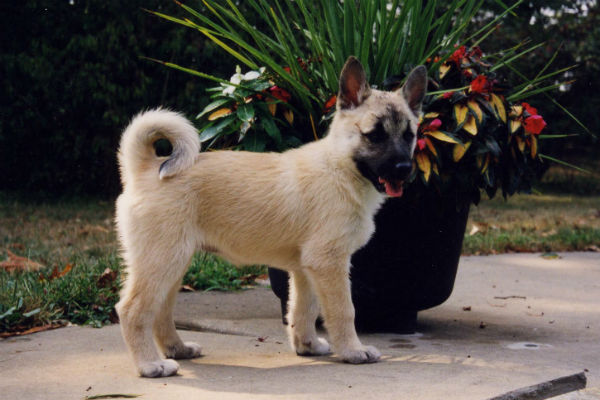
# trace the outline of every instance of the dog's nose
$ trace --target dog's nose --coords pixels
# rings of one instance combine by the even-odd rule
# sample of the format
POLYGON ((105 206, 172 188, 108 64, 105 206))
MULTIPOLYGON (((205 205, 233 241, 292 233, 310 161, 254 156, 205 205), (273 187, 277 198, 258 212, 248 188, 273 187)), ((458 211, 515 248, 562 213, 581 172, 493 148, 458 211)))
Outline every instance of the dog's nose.
POLYGON ((406 176, 411 173, 412 167, 412 163, 408 162, 399 162, 394 165, 395 172, 396 174, 400 176, 406 176))

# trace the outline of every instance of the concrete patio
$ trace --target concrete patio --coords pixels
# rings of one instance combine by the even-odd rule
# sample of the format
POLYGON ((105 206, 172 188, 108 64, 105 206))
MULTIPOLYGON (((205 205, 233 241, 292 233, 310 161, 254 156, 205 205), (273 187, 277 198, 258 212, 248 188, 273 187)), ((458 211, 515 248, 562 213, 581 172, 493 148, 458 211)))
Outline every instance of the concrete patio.
POLYGON ((202 344, 205 356, 199 359, 180 362, 179 376, 154 380, 137 378, 122 341, 118 324, 104 328, 70 327, 0 341, 0 399, 82 399, 88 396, 110 394, 136 394, 145 399, 436 399, 452 400, 487 399, 524 387, 582 372, 587 376, 587 389, 555 397, 561 399, 600 399, 600 253, 563 253, 559 258, 547 259, 535 254, 462 257, 453 295, 441 306, 419 313, 418 333, 411 335, 381 334, 360 335, 363 343, 377 346, 383 354, 381 363, 355 366, 341 363, 335 356, 315 358, 298 357, 291 350, 281 321, 278 300, 266 287, 234 293, 207 292, 180 293, 176 310, 177 326, 196 329, 181 331, 183 338, 202 344))

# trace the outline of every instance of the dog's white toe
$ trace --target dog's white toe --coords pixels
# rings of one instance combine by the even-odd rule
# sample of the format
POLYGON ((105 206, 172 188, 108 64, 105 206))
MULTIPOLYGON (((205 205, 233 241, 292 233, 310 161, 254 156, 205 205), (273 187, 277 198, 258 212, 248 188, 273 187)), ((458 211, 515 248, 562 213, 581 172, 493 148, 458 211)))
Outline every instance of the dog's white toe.
POLYGON ((169 359, 157 361, 144 363, 139 366, 139 370, 140 376, 144 377, 153 378, 163 377, 175 375, 179 369, 179 365, 176 361, 169 359))
POLYGON ((196 343, 192 342, 185 342, 184 345, 185 345, 185 349, 183 357, 178 357, 181 358, 187 358, 185 359, 193 358, 197 358, 202 356, 202 349, 200 345, 196 343))
POLYGON ((196 343, 192 342, 186 342, 182 344, 184 345, 174 346, 166 350, 166 357, 172 359, 188 359, 197 358, 202 356, 202 350, 201 346, 196 343))
POLYGON ((302 342, 298 345, 296 349, 296 353, 301 356, 315 356, 326 355, 331 353, 331 349, 329 343, 325 339, 321 338, 316 338, 316 340, 312 340, 307 342, 302 342))
POLYGON ((362 348, 343 351, 340 354, 340 355, 344 362, 353 364, 372 363, 379 361, 381 354, 378 349, 373 346, 362 346, 362 348))

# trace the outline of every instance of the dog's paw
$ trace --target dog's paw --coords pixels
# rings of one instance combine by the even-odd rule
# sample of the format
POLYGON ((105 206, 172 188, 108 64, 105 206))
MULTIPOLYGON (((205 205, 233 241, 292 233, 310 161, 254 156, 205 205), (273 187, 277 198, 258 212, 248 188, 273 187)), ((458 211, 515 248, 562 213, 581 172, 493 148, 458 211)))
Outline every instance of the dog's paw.
POLYGON ((315 338, 317 339, 306 342, 300 342, 296 347, 296 351, 297 355, 302 356, 315 356, 326 355, 331 353, 331 349, 329 343, 325 339, 321 338, 315 338))
POLYGON ((174 346, 167 349, 165 353, 166 357, 172 359, 188 359, 197 358, 202 356, 202 351, 201 346, 193 342, 186 342, 182 344, 184 345, 174 346))
POLYGON ((140 376, 144 377, 153 378, 163 377, 175 375, 179 369, 179 365, 176 361, 169 359, 157 361, 144 363, 139 366, 139 372, 140 376))
POLYGON ((381 354, 378 349, 372 346, 362 346, 361 348, 355 349, 347 350, 340 352, 340 356, 344 362, 353 364, 372 363, 379 361, 381 354))

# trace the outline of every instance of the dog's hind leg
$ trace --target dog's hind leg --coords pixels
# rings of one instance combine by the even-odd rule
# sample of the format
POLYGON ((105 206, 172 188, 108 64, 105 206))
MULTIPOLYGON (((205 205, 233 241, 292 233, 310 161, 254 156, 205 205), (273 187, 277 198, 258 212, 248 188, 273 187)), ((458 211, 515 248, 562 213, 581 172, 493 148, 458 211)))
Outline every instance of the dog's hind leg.
MULTIPOLYGON (((140 252, 138 257, 129 256, 126 282, 121 295, 121 299, 117 306, 123 336, 140 375, 146 377, 157 377, 174 375, 180 367, 176 361, 169 359, 162 359, 154 340, 155 323, 165 305, 170 306, 174 299, 169 302, 168 298, 172 291, 174 286, 178 284, 191 258, 193 249, 183 249, 179 246, 168 246, 163 242, 160 250, 154 247, 154 251, 140 252), (174 253, 172 248, 179 248, 180 252, 174 253)), ((163 318, 163 323, 165 318, 170 317, 168 312, 163 318)))
POLYGON ((319 304, 311 282, 308 276, 303 271, 299 271, 290 272, 290 299, 288 308, 289 310, 287 318, 289 335, 292 346, 298 355, 306 356, 311 355, 322 355, 330 353, 330 346, 326 340, 318 337, 316 332, 315 323, 319 313, 319 304))
POLYGON ((324 320, 334 351, 346 362, 355 364, 377 362, 382 354, 373 346, 364 346, 360 341, 356 333, 354 322, 355 313, 351 297, 349 274, 349 258, 340 264, 340 260, 333 260, 329 263, 321 262, 317 268, 311 268, 309 272, 322 305, 324 320))
POLYGON ((186 359, 201 357, 201 346, 192 342, 183 342, 176 331, 173 316, 173 309, 175 301, 181 285, 181 277, 171 289, 164 303, 157 316, 154 325, 154 335, 157 343, 167 358, 180 359, 186 359))

